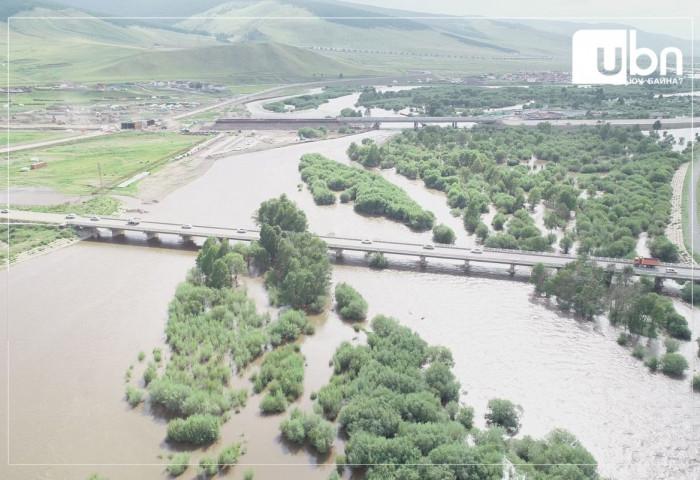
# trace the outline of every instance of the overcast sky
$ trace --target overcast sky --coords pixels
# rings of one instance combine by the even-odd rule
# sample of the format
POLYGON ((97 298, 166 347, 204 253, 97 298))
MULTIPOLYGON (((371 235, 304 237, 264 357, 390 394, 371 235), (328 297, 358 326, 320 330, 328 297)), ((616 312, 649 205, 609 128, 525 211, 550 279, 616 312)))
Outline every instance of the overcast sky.
POLYGON ((696 0, 539 0, 455 0, 344 0, 348 2, 421 12, 454 15, 470 15, 488 17, 531 17, 546 18, 569 17, 567 21, 594 22, 617 22, 627 24, 637 28, 657 33, 663 33, 686 39, 693 38, 690 18, 694 19, 695 40, 700 40, 700 2, 696 0), (679 17, 673 20, 663 20, 659 17, 679 17), (590 17, 602 17, 597 20, 590 17), (631 17, 648 17, 646 19, 631 17))

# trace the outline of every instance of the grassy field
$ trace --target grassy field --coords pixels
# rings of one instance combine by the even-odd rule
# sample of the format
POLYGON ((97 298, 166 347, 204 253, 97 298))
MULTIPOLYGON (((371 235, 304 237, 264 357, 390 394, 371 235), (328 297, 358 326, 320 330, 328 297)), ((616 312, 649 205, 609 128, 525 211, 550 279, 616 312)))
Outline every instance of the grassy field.
MULTIPOLYGON (((22 151, 10 156, 9 184, 15 186, 49 187, 66 194, 77 195, 90 194, 100 186, 100 177, 98 168, 101 168, 103 185, 109 185, 130 173, 146 170, 154 163, 188 151, 194 145, 207 139, 201 136, 189 136, 170 133, 123 132, 113 135, 87 140, 65 145, 22 151), (47 167, 27 172, 20 172, 20 168, 29 165, 31 156, 48 162, 47 167)), ((3 167, 0 171, 0 184, 7 184, 8 171, 3 167)))
POLYGON ((11 224, 0 224, 0 262, 0 266, 5 266, 9 255, 10 260, 18 254, 32 249, 44 246, 56 240, 64 238, 72 238, 76 237, 75 231, 71 228, 58 228, 58 226, 30 225, 15 225, 11 224))
POLYGON ((7 130, 0 134, 0 147, 5 148, 8 144, 8 136, 9 138, 9 146, 12 147, 36 142, 67 138, 73 137, 79 135, 79 132, 69 132, 58 130, 31 131, 27 130, 7 130))
POLYGON ((122 205, 120 201, 114 198, 106 196, 98 196, 78 204, 63 205, 27 206, 11 206, 10 210, 21 210, 45 213, 74 213, 78 215, 86 215, 90 214, 103 215, 111 215, 116 213, 122 205))

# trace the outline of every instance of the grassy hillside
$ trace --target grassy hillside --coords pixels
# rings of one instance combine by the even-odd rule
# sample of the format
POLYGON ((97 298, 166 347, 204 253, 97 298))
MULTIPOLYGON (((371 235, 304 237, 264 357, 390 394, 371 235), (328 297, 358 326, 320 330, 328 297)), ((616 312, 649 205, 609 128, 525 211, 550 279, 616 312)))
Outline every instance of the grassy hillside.
POLYGON ((239 1, 223 4, 177 24, 180 28, 195 29, 228 35, 232 41, 240 41, 262 39, 299 46, 317 46, 344 49, 357 49, 390 51, 394 54, 408 53, 466 55, 520 54, 525 55, 567 55, 568 45, 562 44, 561 35, 541 32, 521 25, 487 20, 465 20, 454 18, 414 19, 398 18, 368 10, 362 6, 352 6, 320 1, 294 0, 266 0, 262 1, 239 1))
POLYGON ((337 78, 341 72, 344 77, 377 74, 382 70, 357 66, 341 60, 332 59, 311 51, 286 45, 257 43, 255 44, 223 45, 173 51, 153 51, 140 53, 96 70, 94 74, 101 78, 120 78, 126 80, 147 76, 151 78, 162 79, 183 77, 190 78, 204 78, 215 81, 237 84, 280 83, 327 78, 337 78))

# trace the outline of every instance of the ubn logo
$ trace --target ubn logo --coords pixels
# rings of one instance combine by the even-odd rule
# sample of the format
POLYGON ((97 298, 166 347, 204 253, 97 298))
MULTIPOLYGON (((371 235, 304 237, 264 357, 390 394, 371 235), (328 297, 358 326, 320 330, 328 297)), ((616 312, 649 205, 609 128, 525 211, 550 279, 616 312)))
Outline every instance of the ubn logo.
MULTIPOLYGON (((637 48, 637 30, 579 30, 574 33, 572 40, 572 84, 598 84, 621 85, 630 83, 629 77, 650 75, 658 70, 661 76, 667 75, 668 58, 671 53, 675 56, 675 75, 681 77, 683 65, 682 53, 680 49, 673 47, 664 48, 658 56, 650 48, 637 48), (648 57, 648 66, 640 67, 638 61, 644 57, 648 57)), ((634 83, 644 83, 641 81, 633 79, 634 83)))

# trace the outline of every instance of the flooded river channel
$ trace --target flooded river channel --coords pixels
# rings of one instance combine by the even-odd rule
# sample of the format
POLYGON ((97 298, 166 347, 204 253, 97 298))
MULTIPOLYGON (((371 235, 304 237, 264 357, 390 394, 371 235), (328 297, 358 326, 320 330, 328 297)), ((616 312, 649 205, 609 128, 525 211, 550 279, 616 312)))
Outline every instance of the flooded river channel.
MULTIPOLYGON (((512 278, 498 268, 474 267, 468 276, 456 265, 431 263, 422 271, 413 259, 388 258, 397 268, 378 272, 367 269, 362 255, 349 255, 334 266, 333 280, 352 283, 369 302, 371 314, 390 314, 419 333, 427 342, 451 347, 456 363, 455 372, 465 390, 461 400, 474 406, 477 426, 482 426, 488 398, 502 397, 524 406, 522 435, 542 436, 557 426, 572 431, 600 462, 599 472, 617 479, 698 479, 700 403, 690 390, 688 379, 678 381, 649 371, 614 341, 619 333, 604 319, 588 323, 560 313, 544 300, 534 297, 524 269, 512 278)), ((139 379, 145 366, 137 361, 137 353, 163 346, 167 306, 177 285, 194 262, 194 251, 92 242, 81 243, 13 266, 1 274, 0 287, 8 307, 1 310, 3 343, 11 349, 0 361, 0 407, 9 408, 9 426, 0 432, 3 446, 7 444, 11 466, 0 466, 0 479, 87 479, 93 472, 112 480, 164 478, 171 446, 164 442, 167 422, 144 405, 131 410, 124 399, 124 376, 130 364, 139 379)), ((313 233, 360 238, 431 242, 431 232, 415 233, 396 222, 354 214, 350 205, 316 206, 306 188, 299 189, 298 159, 303 153, 317 152, 347 164, 346 149, 351 141, 359 142, 363 135, 237 155, 218 160, 206 174, 152 206, 144 219, 232 227, 254 227, 250 216, 261 201, 286 193, 306 211, 313 233)), ((224 445, 243 440, 248 451, 225 478, 242 479, 245 469, 255 469, 255 480, 327 478, 334 454, 343 450, 338 440, 331 455, 320 457, 281 441, 278 426, 282 416, 261 416, 258 407, 260 396, 252 396, 246 408, 223 425, 221 441, 192 453, 193 464, 205 453, 216 454, 224 445)), ((313 318, 317 333, 305 339, 301 351, 308 357, 302 408, 310 409, 309 393, 324 384, 332 372, 327 362, 340 341, 362 342, 364 338, 329 311, 313 318)), ((405 188, 411 196, 458 232, 458 244, 471 245, 473 241, 450 214, 442 194, 426 191, 422 185, 386 171, 385 176, 405 188)), ((249 279, 246 286, 260 309, 269 308, 261 279, 249 279)), ((690 307, 675 300, 677 310, 688 318, 696 338, 700 327, 690 307)), ((694 343, 686 342, 680 351, 697 366, 694 343)), ((393 132, 380 130, 366 134, 380 142, 393 132)), ((193 479, 197 468, 190 468, 182 478, 193 479)), ((248 373, 235 384, 249 385, 248 373)))

